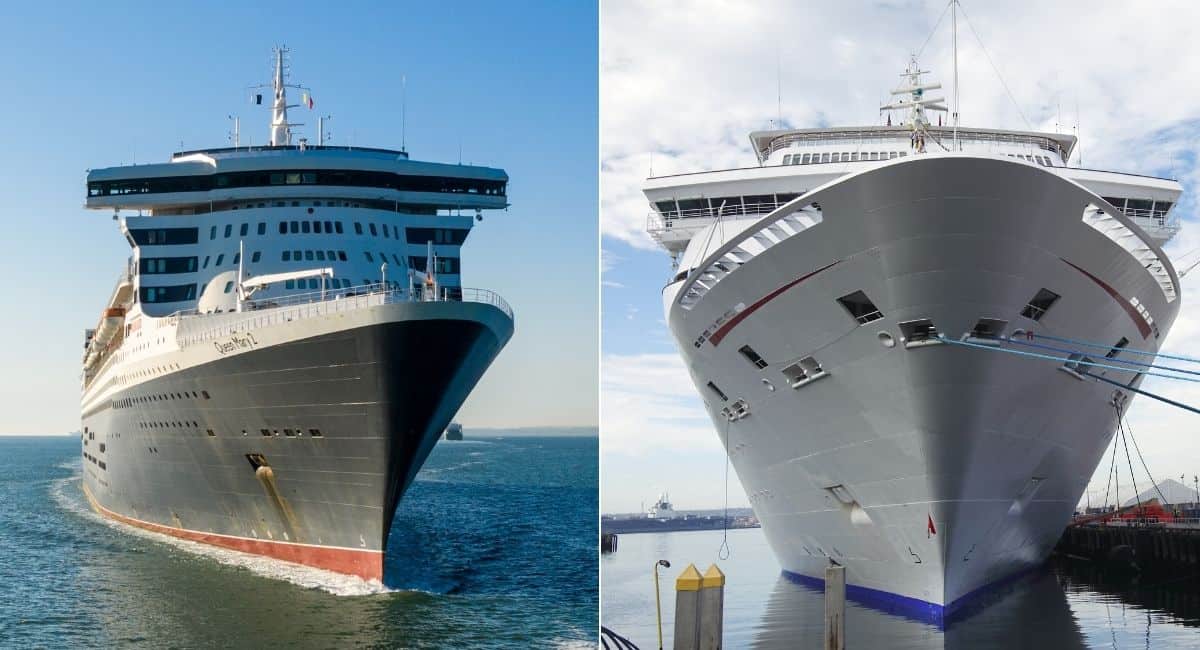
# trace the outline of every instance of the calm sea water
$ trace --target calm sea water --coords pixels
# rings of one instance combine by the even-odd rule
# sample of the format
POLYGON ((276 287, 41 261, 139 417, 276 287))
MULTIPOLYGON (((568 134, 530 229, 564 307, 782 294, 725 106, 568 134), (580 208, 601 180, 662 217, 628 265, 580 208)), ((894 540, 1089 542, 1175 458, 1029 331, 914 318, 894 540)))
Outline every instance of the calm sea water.
MULTIPOLYGON (((1155 581, 1118 580, 1101 574, 1086 563, 1056 561, 985 598, 982 606, 942 629, 847 602, 846 625, 847 648, 1200 648, 1200 583, 1193 577, 1176 576, 1155 581)), ((665 647, 671 647, 675 578, 689 562, 703 571, 713 561, 726 573, 725 612, 725 645, 729 648, 822 648, 824 594, 783 577, 760 530, 729 531, 730 557, 724 561, 717 559, 723 533, 717 531, 621 535, 617 552, 601 556, 602 624, 645 648, 657 648, 652 565, 661 558, 673 565, 661 571, 665 647)))
POLYGON ((186 542, 112 523, 90 512, 80 492, 78 439, 0 438, 0 647, 288 647, 531 648, 584 647, 595 644, 597 624, 597 438, 510 437, 439 443, 398 510, 385 563, 386 586, 186 542))

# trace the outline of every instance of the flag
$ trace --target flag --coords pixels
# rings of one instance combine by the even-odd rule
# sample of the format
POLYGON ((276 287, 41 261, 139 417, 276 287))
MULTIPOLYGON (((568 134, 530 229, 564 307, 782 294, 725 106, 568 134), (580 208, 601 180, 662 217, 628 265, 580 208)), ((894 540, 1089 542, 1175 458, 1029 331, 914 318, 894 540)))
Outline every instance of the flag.
POLYGON ((303 94, 303 101, 302 99, 303 104, 307 106, 307 108, 312 109, 314 105, 314 103, 312 98, 307 92, 303 94))
POLYGON ((933 535, 936 535, 936 529, 932 520, 931 515, 927 515, 927 538, 933 535))

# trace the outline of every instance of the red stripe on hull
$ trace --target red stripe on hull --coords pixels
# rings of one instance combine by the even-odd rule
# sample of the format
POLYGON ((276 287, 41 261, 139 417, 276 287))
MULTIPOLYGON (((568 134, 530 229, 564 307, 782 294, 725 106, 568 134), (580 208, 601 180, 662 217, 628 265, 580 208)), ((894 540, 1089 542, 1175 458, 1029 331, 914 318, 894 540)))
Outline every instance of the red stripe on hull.
POLYGON ((731 318, 710 336, 708 340, 716 348, 721 341, 734 327, 751 314, 792 287, 839 263, 842 260, 838 260, 798 278, 778 288, 760 299, 731 318))
POLYGON ((306 545, 206 533, 151 523, 118 514, 101 506, 84 486, 84 492, 92 506, 98 513, 111 519, 147 530, 210 545, 359 577, 365 580, 377 580, 382 582, 383 572, 383 553, 376 551, 360 550, 306 545))
POLYGON ((1099 286, 1115 300, 1124 310, 1128 314, 1140 333, 1144 339, 1148 338, 1152 331, 1149 325, 1133 305, 1112 287, 1096 276, 1067 260, 1060 258, 1060 259, 1086 276, 1099 286))

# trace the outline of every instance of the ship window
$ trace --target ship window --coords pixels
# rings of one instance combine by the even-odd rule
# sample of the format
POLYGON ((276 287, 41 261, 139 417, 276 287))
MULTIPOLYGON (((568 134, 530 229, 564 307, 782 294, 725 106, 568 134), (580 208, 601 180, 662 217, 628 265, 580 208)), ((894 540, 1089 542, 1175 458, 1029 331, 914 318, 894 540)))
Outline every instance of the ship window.
POLYGON ((718 397, 723 401, 728 401, 728 398, 724 392, 711 381, 707 382, 707 387, 718 397))
POLYGON ((230 293, 233 287, 233 283, 234 282, 231 281, 227 282, 224 288, 223 293, 227 294, 230 293))
POLYGON ((210 229, 210 239, 215 239, 216 235, 217 228, 216 225, 212 225, 210 229))
POLYGON ((310 261, 314 259, 313 251, 311 250, 305 250, 304 252, 304 256, 305 260, 310 261))
POLYGON ((918 319, 920 320, 906 321, 898 324, 905 342, 906 347, 936 340, 939 335, 935 327, 929 319, 918 319))
POLYGON ((383 233, 383 237, 386 238, 390 238, 390 232, 389 227, 387 224, 383 224, 382 227, 383 233))
POLYGON ((302 258, 302 252, 299 250, 293 250, 292 253, 292 259, 295 261, 300 261, 302 258))
POLYGON ((327 259, 330 261, 335 261, 336 259, 336 252, 332 250, 328 250, 327 253, 327 259))
POLYGON ((323 436, 322 432, 318 429, 309 429, 308 431, 310 435, 310 436, 315 437, 324 437, 323 436))
POLYGON ((232 224, 226 224, 224 230, 224 238, 228 238, 231 236, 232 232, 232 224))
POLYGON ((215 434, 213 430, 211 429, 207 429, 206 431, 208 436, 211 437, 215 437, 215 434))
POLYGON ((883 315, 866 295, 863 291, 860 290, 836 299, 860 325, 884 318, 883 315))
POLYGON ((836 163, 841 162, 841 154, 840 152, 836 152, 832 154, 831 162, 836 163))
POLYGON ((233 258, 231 263, 234 265, 238 264, 240 260, 240 252, 235 254, 233 258))
POLYGON ((309 221, 304 221, 300 223, 301 229, 302 234, 308 234, 312 231, 310 229, 311 227, 309 221))
MULTIPOLYGON (((334 232, 333 222, 328 220, 324 222, 324 227, 326 234, 330 234, 334 232)), ((340 234, 340 229, 338 231, 340 234)))
POLYGON ((373 223, 369 223, 368 225, 371 236, 378 236, 378 232, 375 224, 373 223))
POLYGON ((338 251, 338 259, 341 261, 347 261, 347 256, 345 252, 343 251, 338 251))
POLYGON ((293 429, 289 428, 285 428, 284 431, 284 435, 288 437, 293 437, 295 436, 295 432, 293 429))
POLYGON ((300 231, 299 221, 290 221, 290 232, 293 234, 298 234, 300 231))
POLYGON ((343 225, 341 221, 337 221, 333 223, 335 227, 335 232, 338 234, 343 234, 343 225))
POLYGON ((782 371, 789 384, 793 386, 806 380, 808 377, 802 365, 798 362, 785 367, 782 371))
POLYGON ((1122 337, 1110 350, 1105 356, 1109 359, 1113 359, 1128 345, 1129 341, 1126 337, 1122 337))
POLYGON ((256 252, 253 252, 251 263, 256 263, 260 261, 261 257, 261 251, 254 251, 256 252))
POLYGON ((240 236, 246 236, 248 233, 248 223, 242 223, 240 227, 240 231, 239 232, 240 236))
POLYGON ((1022 311, 1020 315, 1035 321, 1039 321, 1047 311, 1061 296, 1044 288, 1038 291, 1036 295, 1032 298, 1022 311))
POLYGON ((317 234, 322 234, 322 221, 313 221, 312 226, 313 232, 317 234))
POLYGON ((223 262, 224 255, 223 254, 219 254, 214 264, 214 266, 220 266, 223 262))
POLYGON ((362 224, 358 222, 354 222, 354 224, 355 234, 360 235, 364 234, 363 233, 362 224))
POLYGON ((821 163, 826 163, 830 162, 830 153, 822 153, 821 156, 821 163))
POLYGON ((259 433, 263 436, 268 437, 270 436, 270 430, 265 428, 261 428, 259 433))
POLYGON ((265 235, 266 229, 266 222, 259 222, 257 226, 257 235, 265 235))
POLYGON ((321 250, 317 250, 316 252, 315 250, 316 258, 319 261, 325 261, 326 257, 325 252, 321 250))
POLYGON ((202 389, 201 393, 204 399, 210 399, 210 395, 209 395, 208 391, 202 389))
POLYGON ((287 234, 288 230, 288 225, 286 221, 279 221, 279 234, 287 234))
POLYGON ((285 289, 288 290, 294 289, 294 281, 295 280, 289 279, 285 281, 285 289))
POLYGON ((859 161, 859 154, 858 152, 854 152, 849 155, 851 156, 850 161, 855 162, 859 161))
POLYGON ((373 263, 374 259, 370 252, 364 251, 364 255, 367 261, 373 263))
POLYGON ((748 345, 743 345, 738 351, 751 363, 759 369, 765 368, 769 365, 761 356, 748 345))
POLYGON ((319 288, 319 280, 316 278, 310 278, 308 281, 308 288, 314 290, 319 288))
POLYGON ((1007 326, 1007 321, 987 318, 980 318, 970 332, 970 337, 974 338, 989 339, 999 338, 1004 330, 1007 326))

